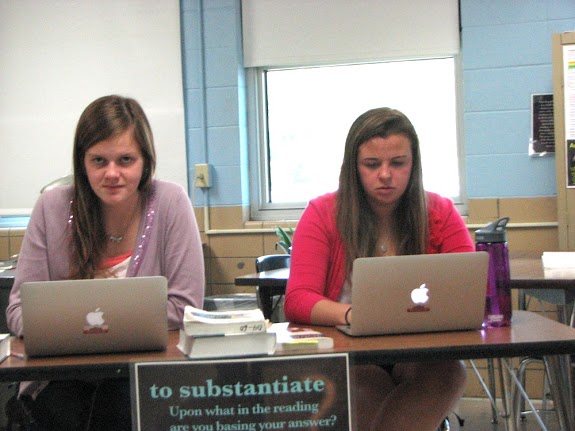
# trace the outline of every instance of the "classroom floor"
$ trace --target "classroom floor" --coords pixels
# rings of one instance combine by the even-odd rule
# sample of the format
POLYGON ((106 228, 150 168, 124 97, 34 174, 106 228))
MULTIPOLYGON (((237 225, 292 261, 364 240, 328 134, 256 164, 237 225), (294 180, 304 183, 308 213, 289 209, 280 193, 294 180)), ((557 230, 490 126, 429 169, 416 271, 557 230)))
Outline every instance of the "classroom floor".
MULTIPOLYGON (((504 431, 506 428, 503 420, 500 418, 497 424, 492 423, 492 416, 491 405, 488 399, 480 398, 463 398, 460 402, 458 413, 461 418, 465 420, 463 428, 459 426, 457 419, 454 415, 450 415, 450 419, 451 431, 504 431)), ((541 413, 541 417, 548 431, 561 431, 557 418, 554 412, 541 413)), ((536 431, 541 429, 540 425, 532 414, 526 414, 524 420, 520 422, 519 431, 536 431)), ((534 402, 535 407, 540 408, 540 403, 534 402)), ((548 407, 552 406, 551 402, 548 407)))

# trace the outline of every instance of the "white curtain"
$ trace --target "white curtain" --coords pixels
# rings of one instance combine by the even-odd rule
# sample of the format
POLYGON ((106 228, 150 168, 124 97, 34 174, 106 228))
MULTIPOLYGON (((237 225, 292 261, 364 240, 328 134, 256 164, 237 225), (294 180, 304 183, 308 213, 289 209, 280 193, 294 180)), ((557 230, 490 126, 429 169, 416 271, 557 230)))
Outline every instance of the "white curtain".
POLYGON ((456 54, 459 50, 459 16, 457 0, 248 0, 242 0, 244 63, 245 67, 276 66, 294 66, 350 63, 448 55, 456 54))

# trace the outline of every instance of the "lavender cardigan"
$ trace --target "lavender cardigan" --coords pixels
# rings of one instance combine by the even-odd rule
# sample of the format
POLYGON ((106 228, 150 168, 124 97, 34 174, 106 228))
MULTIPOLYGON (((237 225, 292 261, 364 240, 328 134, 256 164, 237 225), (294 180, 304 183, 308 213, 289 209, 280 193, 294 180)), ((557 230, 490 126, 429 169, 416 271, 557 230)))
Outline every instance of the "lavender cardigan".
MULTIPOLYGON (((128 276, 140 276, 163 275, 168 279, 168 303, 167 310, 170 329, 178 329, 182 324, 184 306, 190 304, 201 309, 203 305, 205 281, 203 253, 199 231, 189 198, 181 186, 156 179, 153 183, 153 190, 145 205, 138 232, 138 241, 129 265, 128 276)), ((70 202, 72 198, 72 186, 64 186, 46 192, 41 195, 36 204, 26 231, 18 261, 15 280, 10 296, 6 314, 9 328, 16 335, 23 336, 20 296, 20 285, 27 281, 60 280, 68 278, 69 268, 69 232, 70 202)))

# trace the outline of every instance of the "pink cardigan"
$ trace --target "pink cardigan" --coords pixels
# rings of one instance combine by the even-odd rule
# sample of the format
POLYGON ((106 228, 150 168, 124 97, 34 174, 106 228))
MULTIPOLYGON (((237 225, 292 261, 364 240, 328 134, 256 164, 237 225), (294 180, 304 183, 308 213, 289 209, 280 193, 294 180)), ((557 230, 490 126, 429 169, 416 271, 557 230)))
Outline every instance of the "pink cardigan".
MULTIPOLYGON (((326 298, 337 301, 345 280, 345 253, 344 246, 336 226, 335 209, 337 193, 333 192, 311 200, 305 210, 298 224, 294 235, 289 277, 285 300, 285 315, 288 320, 306 324, 310 323, 311 310, 318 301, 326 298)), ((430 236, 427 254, 475 251, 475 246, 461 217, 451 201, 434 193, 427 192, 428 214, 430 229, 430 236)))
MULTIPOLYGON (((136 276, 163 275, 168 279, 168 317, 170 329, 176 329, 182 326, 184 306, 189 304, 201 308, 203 304, 205 285, 204 263, 202 245, 198 227, 189 198, 181 186, 169 182, 154 180, 152 195, 146 202, 138 233, 138 242, 130 261, 127 276, 136 276)), ((12 332, 19 336, 23 335, 20 300, 20 285, 26 281, 59 280, 68 278, 69 269, 69 232, 70 202, 72 198, 72 186, 64 186, 42 193, 35 206, 25 234, 17 265, 15 282, 10 295, 9 304, 6 311, 8 325, 12 332)))

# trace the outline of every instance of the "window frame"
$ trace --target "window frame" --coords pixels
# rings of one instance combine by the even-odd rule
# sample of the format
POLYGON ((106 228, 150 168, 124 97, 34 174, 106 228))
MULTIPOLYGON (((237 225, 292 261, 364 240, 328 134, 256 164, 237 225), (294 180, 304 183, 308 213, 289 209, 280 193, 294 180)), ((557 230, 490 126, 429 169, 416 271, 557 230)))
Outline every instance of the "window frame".
MULTIPOLYGON (((246 73, 248 120, 249 162, 250 220, 263 221, 299 220, 308 201, 284 203, 269 203, 269 183, 269 151, 267 121, 267 111, 265 75, 268 70, 285 69, 285 67, 256 67, 245 69, 246 73)), ((457 154, 460 191, 459 197, 453 200, 457 210, 463 216, 467 216, 467 205, 463 124, 463 108, 462 63, 460 54, 443 56, 435 56, 420 58, 406 58, 401 61, 420 60, 451 57, 454 59, 455 75, 455 95, 457 154)), ((298 66, 303 69, 308 66, 298 66)), ((324 65, 328 67, 335 65, 324 65)), ((381 60, 385 62, 391 60, 381 60)))

